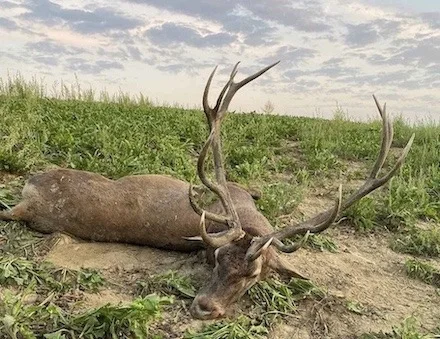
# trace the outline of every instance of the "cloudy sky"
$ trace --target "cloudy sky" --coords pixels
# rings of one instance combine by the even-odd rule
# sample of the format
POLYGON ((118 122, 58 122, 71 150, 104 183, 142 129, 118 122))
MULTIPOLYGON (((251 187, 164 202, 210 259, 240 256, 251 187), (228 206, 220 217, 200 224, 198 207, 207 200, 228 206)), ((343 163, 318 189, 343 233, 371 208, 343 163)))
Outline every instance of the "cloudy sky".
POLYGON ((219 72, 212 88, 219 89, 235 62, 242 61, 237 80, 277 60, 282 60, 274 69, 240 91, 230 109, 259 112, 269 99, 277 112, 285 114, 329 117, 338 104, 354 118, 372 117, 376 114, 371 94, 375 93, 381 101, 387 101, 390 112, 414 120, 434 119, 440 122, 440 0, 434 0, 203 0, 0 0, 0 77, 18 71, 27 77, 43 78, 49 86, 55 81, 71 82, 77 77, 83 86, 115 92, 120 89, 133 94, 142 93, 155 101, 192 107, 199 106, 204 85, 213 67, 219 63, 219 72))

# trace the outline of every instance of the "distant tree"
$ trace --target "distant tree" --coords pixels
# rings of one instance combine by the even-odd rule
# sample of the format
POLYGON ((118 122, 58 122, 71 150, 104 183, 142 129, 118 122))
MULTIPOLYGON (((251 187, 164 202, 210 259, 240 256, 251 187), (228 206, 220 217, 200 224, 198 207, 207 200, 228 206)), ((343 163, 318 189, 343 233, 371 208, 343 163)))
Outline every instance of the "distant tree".
POLYGON ((273 103, 269 100, 268 100, 263 107, 262 110, 264 114, 271 114, 273 113, 275 108, 273 103))

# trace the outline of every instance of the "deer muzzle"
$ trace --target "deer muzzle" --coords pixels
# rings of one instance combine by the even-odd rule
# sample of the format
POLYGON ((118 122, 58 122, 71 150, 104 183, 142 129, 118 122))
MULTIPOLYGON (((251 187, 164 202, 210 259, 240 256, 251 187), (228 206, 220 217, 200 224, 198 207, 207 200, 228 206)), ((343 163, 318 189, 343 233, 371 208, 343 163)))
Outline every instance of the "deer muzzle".
POLYGON ((204 320, 214 319, 222 317, 224 315, 225 311, 223 307, 215 301, 205 295, 199 295, 194 299, 190 308, 190 312, 193 317, 197 319, 204 320))

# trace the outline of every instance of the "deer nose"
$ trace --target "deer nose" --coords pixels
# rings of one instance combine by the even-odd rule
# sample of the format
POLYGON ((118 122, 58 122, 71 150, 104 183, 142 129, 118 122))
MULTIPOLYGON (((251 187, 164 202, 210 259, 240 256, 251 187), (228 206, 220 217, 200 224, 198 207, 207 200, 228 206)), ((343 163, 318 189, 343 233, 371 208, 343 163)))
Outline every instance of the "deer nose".
POLYGON ((190 308, 190 313, 194 318, 203 320, 214 319, 221 317, 225 314, 224 309, 214 301, 210 300, 207 296, 197 296, 194 300, 190 308))

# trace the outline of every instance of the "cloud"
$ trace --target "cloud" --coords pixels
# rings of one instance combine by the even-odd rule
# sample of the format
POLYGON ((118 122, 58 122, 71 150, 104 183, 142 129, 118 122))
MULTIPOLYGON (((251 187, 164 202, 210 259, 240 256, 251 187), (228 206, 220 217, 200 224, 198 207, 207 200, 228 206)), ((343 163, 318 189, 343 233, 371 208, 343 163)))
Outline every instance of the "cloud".
POLYGON ((234 26, 230 25, 228 16, 232 14, 235 7, 238 6, 245 9, 260 19, 266 21, 271 21, 278 24, 292 27, 300 31, 309 32, 322 32, 331 30, 331 26, 326 22, 327 17, 322 8, 322 4, 317 1, 300 1, 278 0, 248 1, 240 0, 233 3, 219 0, 212 1, 196 0, 187 1, 175 0, 168 1, 156 0, 128 0, 135 3, 153 6, 157 8, 164 9, 174 12, 211 20, 224 24, 226 28, 234 26))
POLYGON ((115 30, 126 30, 135 28, 143 23, 141 21, 122 14, 116 10, 109 7, 103 8, 97 8, 93 10, 75 9, 68 9, 61 6, 48 0, 31 0, 25 5, 29 12, 20 15, 20 17, 29 21, 33 22, 37 21, 48 26, 61 25, 65 25, 75 31, 86 34, 91 33, 103 33, 115 30))
POLYGON ((428 23, 433 29, 440 29, 440 11, 438 12, 430 12, 422 13, 420 16, 424 22, 428 23))
POLYGON ((259 59, 259 62, 263 64, 270 64, 277 60, 281 60, 284 68, 289 68, 296 67, 300 64, 311 58, 313 58, 318 55, 318 51, 314 49, 302 47, 298 47, 290 45, 284 46, 278 48, 275 53, 269 56, 259 59))
POLYGON ((320 87, 321 83, 318 81, 311 79, 300 79, 294 82, 292 88, 294 91, 303 92, 320 87))
POLYGON ((73 57, 66 60, 67 64, 67 69, 71 71, 97 75, 105 71, 117 69, 115 70, 123 70, 124 66, 120 63, 115 61, 102 60, 92 61, 81 58, 77 58, 73 57))
POLYGON ((85 49, 70 46, 62 45, 61 44, 49 39, 39 41, 26 43, 24 47, 26 51, 26 57, 38 63, 50 66, 56 66, 62 63, 65 56, 85 54, 89 53, 85 49))
POLYGON ((204 35, 201 34, 197 31, 187 26, 173 23, 166 23, 158 27, 152 28, 146 31, 145 35, 150 39, 150 41, 156 45, 163 46, 170 46, 184 44, 198 48, 207 47, 214 47, 225 46, 233 42, 237 38, 229 33, 211 33, 204 35))
POLYGON ((432 65, 440 65, 440 36, 435 37, 431 37, 420 40, 411 39, 401 40, 397 43, 395 43, 398 47, 391 48, 382 54, 375 53, 369 57, 369 61, 373 64, 385 65, 392 65, 399 64, 407 66, 413 66, 424 67, 432 65))
POLYGON ((59 58, 52 56, 51 56, 38 55, 33 57, 33 60, 39 63, 50 66, 57 66, 59 63, 59 58))
POLYGON ((2 29, 2 28, 9 31, 18 30, 19 28, 15 21, 5 18, 0 17, 0 29, 2 29))
POLYGON ((346 44, 351 47, 362 47, 373 44, 382 39, 387 39, 395 37, 401 32, 403 19, 399 18, 399 19, 388 20, 387 18, 382 18, 358 24, 346 24, 347 33, 344 38, 346 44))
POLYGON ((21 6, 15 3, 10 1, 3 0, 1 1, 0 2, 0 7, 4 9, 8 9, 17 8, 21 6))
POLYGON ((128 45, 127 50, 132 59, 136 60, 137 61, 141 61, 142 59, 142 54, 139 48, 133 46, 129 46, 128 45))
POLYGON ((36 52, 40 54, 59 55, 75 55, 83 53, 87 53, 85 49, 76 47, 62 45, 59 43, 49 39, 45 39, 47 40, 43 40, 35 42, 30 42, 26 43, 25 47, 28 52, 36 52))
POLYGON ((263 19, 270 20, 280 24, 294 28, 299 31, 310 32, 327 32, 331 30, 331 26, 327 22, 328 16, 324 13, 321 2, 315 1, 298 1, 280 0, 276 1, 270 0, 266 0, 262 2, 252 1, 241 1, 247 4, 242 6, 248 6, 249 10, 258 16, 263 19))
POLYGON ((345 41, 349 46, 360 47, 371 44, 379 40, 380 36, 373 24, 369 23, 367 24, 363 24, 353 25, 349 24, 347 25, 348 33, 345 38, 345 41))
POLYGON ((333 79, 345 79, 348 77, 352 77, 360 73, 359 67, 347 66, 345 64, 345 60, 341 58, 332 58, 322 63, 322 66, 318 69, 314 71, 310 72, 310 74, 320 76, 324 76, 333 79))
POLYGON ((276 36, 276 31, 275 27, 271 26, 268 22, 254 16, 253 13, 242 7, 238 6, 236 10, 222 18, 223 29, 227 32, 233 32, 241 34, 243 37, 242 42, 245 44, 254 46, 263 44, 268 45, 274 44, 278 39, 276 36))

